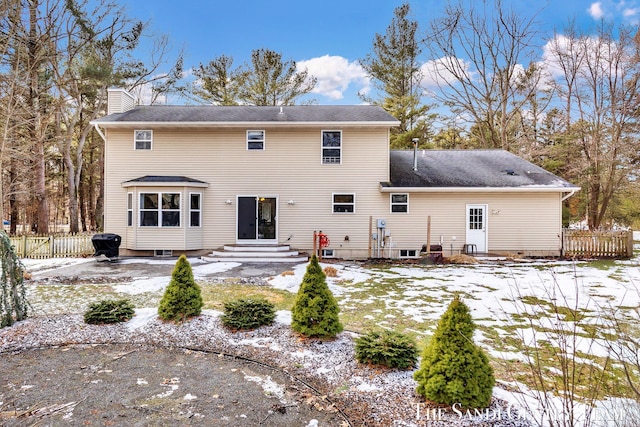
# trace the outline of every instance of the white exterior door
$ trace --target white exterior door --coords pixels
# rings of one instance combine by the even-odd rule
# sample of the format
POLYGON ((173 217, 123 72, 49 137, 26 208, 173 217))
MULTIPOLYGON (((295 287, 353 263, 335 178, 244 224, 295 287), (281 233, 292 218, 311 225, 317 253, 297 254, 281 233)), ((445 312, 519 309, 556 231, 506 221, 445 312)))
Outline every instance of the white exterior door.
POLYGON ((487 205, 472 205, 470 204, 466 206, 466 244, 472 244, 477 246, 475 248, 478 253, 487 253, 487 205))

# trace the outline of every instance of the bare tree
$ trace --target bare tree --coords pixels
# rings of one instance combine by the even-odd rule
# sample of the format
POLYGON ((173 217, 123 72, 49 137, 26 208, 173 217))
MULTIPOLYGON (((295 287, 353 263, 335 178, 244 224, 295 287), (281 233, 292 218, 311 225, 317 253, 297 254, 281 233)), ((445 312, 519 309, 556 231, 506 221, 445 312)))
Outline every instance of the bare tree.
POLYGON ((580 35, 571 30, 568 35, 554 37, 550 50, 551 54, 547 61, 551 69, 556 71, 554 84, 564 103, 563 113, 565 125, 560 134, 565 143, 579 147, 580 157, 572 160, 579 173, 577 177, 585 190, 587 221, 589 229, 600 228, 610 209, 615 194, 624 184, 633 171, 638 149, 638 109, 640 105, 640 46, 634 38, 635 29, 622 27, 615 29, 613 25, 602 23, 595 35, 580 35))
POLYGON ((540 77, 538 73, 524 73, 534 58, 535 41, 538 36, 534 19, 507 9, 501 0, 490 2, 465 2, 461 0, 447 6, 443 16, 432 20, 426 40, 426 45, 432 60, 426 64, 425 70, 439 89, 433 93, 437 100, 461 117, 466 117, 476 128, 473 133, 478 139, 481 146, 511 150, 515 139, 511 130, 518 121, 522 109, 538 86, 531 83, 524 84, 522 80, 527 77, 533 79, 540 77))

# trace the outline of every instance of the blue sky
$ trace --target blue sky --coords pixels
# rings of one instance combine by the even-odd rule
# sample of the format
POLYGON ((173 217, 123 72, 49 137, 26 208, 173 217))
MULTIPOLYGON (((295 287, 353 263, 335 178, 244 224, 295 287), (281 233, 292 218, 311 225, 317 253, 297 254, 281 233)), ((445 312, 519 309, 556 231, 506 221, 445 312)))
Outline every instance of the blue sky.
MULTIPOLYGON (((307 68, 319 81, 313 97, 319 104, 359 104, 358 91, 367 89, 369 83, 357 61, 371 51, 372 42, 376 33, 384 33, 392 20, 394 9, 402 4, 403 0, 325 0, 321 2, 282 0, 199 0, 128 0, 123 3, 131 17, 150 21, 150 31, 168 35, 174 53, 183 48, 186 69, 205 63, 223 54, 233 57, 235 66, 248 62, 252 49, 265 48, 280 52, 285 60, 290 59, 307 68)), ((640 0, 502 0, 521 14, 535 15, 542 34, 549 36, 555 31, 559 33, 571 18, 581 30, 591 31, 601 19, 636 24, 640 21, 640 0)), ((413 18, 425 32, 430 20, 440 15, 446 2, 442 0, 410 0, 413 18)))

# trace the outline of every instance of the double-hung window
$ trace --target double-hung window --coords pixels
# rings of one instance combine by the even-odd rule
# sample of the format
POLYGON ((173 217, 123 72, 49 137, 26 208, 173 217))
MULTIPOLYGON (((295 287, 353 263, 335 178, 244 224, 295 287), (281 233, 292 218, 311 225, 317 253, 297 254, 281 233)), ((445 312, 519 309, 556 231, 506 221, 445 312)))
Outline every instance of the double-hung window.
POLYGON ((355 209, 355 194, 333 193, 332 208, 333 213, 354 213, 355 209))
POLYGON ((134 150, 152 150, 153 131, 151 130, 134 130, 134 150))
POLYGON ((190 193, 189 219, 190 217, 189 223, 190 227, 201 227, 201 193, 190 193))
POLYGON ((145 227, 180 227, 180 193, 140 193, 140 226, 145 227))
POLYGON ((408 213, 408 194, 390 194, 391 210, 392 213, 408 213))
POLYGON ((132 228, 133 224, 133 193, 129 192, 128 194, 127 192, 127 226, 132 228))
POLYGON ((322 164, 341 164, 342 160, 342 131, 322 131, 322 164))
POLYGON ((262 130, 247 130, 247 150, 264 150, 265 136, 265 132, 262 130))

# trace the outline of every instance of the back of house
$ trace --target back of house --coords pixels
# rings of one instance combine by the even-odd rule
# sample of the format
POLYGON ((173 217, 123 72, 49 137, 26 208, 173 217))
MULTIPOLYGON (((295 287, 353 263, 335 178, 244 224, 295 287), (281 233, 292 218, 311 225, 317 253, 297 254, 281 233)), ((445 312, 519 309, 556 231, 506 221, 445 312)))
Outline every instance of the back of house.
POLYGON ((561 201, 577 188, 524 160, 503 151, 389 151, 389 130, 399 122, 378 106, 363 105, 355 106, 135 106, 132 97, 122 89, 109 90, 109 115, 92 122, 105 139, 105 231, 122 236, 121 255, 192 254, 203 255, 221 247, 277 247, 285 245, 310 253, 314 246, 314 231, 327 235, 322 255, 351 259, 374 257, 417 257, 429 236, 431 244, 440 244, 452 253, 471 248, 478 252, 519 252, 530 255, 558 255, 560 250, 561 201))

